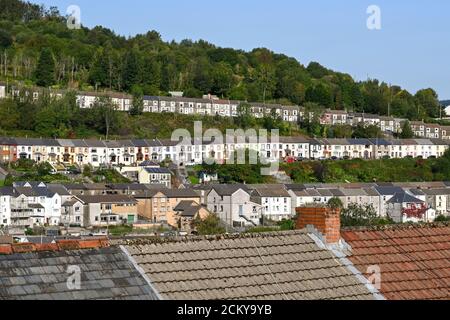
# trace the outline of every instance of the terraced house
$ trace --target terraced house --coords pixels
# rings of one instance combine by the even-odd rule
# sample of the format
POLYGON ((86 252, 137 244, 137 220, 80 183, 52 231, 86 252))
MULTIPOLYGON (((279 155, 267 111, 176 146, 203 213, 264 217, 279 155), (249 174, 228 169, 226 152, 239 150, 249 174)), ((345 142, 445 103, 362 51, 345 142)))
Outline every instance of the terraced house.
POLYGON ((248 137, 241 139, 235 137, 236 141, 202 140, 197 139, 177 141, 165 140, 115 140, 111 141, 95 140, 16 138, 0 138, 1 162, 12 162, 18 159, 29 159, 38 162, 48 162, 52 164, 77 165, 82 166, 88 164, 97 167, 104 165, 111 166, 130 166, 137 165, 147 160, 158 161, 170 160, 176 164, 192 165, 201 164, 208 159, 213 159, 221 165, 231 159, 236 151, 249 149, 266 156, 268 161, 282 161, 289 158, 298 159, 344 159, 379 159, 385 157, 393 158, 418 157, 426 159, 432 157, 441 157, 449 147, 450 141, 437 139, 418 139, 398 140, 376 139, 312 139, 301 137, 281 137, 276 141, 269 140, 265 141, 252 140, 248 137))
POLYGON ((17 143, 15 139, 2 137, 0 139, 0 162, 3 163, 9 163, 14 162, 16 161, 18 157, 17 152, 17 143))
MULTIPOLYGON (((248 102, 222 99, 211 95, 205 95, 202 99, 177 96, 168 97, 156 96, 143 96, 144 107, 143 111, 150 113, 177 113, 185 115, 199 115, 229 117, 238 117, 240 104, 248 102)), ((343 110, 334 110, 326 109, 319 117, 321 125, 354 125, 361 124, 378 126, 384 132, 389 134, 400 133, 406 119, 395 118, 390 116, 383 116, 371 114, 350 112, 343 110)), ((292 123, 297 123, 314 117, 314 112, 307 113, 304 107, 275 104, 271 104, 251 102, 250 107, 251 114, 257 118, 261 118, 275 114, 284 121, 292 123)), ((112 92, 95 93, 91 92, 77 92, 77 103, 80 108, 87 109, 91 108, 100 97, 110 97, 118 110, 126 112, 130 110, 133 98, 128 94, 112 92)), ((423 122, 411 122, 413 131, 418 137, 425 138, 450 139, 450 132, 447 127, 434 124, 427 124, 423 122)), ((5 83, 0 83, 0 99, 12 96, 19 97, 22 90, 27 95, 31 95, 35 101, 49 90, 41 88, 23 88, 16 86, 11 86, 7 89, 5 83)), ((65 92, 60 90, 52 90, 50 95, 57 98, 61 98, 65 92)))

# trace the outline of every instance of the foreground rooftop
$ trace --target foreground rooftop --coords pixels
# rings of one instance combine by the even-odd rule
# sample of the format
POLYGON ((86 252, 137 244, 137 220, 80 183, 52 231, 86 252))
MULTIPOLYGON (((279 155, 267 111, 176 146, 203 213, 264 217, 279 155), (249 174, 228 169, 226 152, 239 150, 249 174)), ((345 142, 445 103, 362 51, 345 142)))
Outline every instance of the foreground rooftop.
POLYGON ((450 286, 450 223, 437 223, 433 224, 407 226, 391 226, 379 228, 355 228, 342 230, 340 243, 331 244, 314 228, 286 232, 196 237, 160 238, 120 238, 108 240, 65 240, 49 244, 14 244, 0 245, 0 299, 55 300, 124 299, 207 300, 323 300, 346 299, 355 300, 394 299, 447 299, 450 286), (79 266, 81 273, 80 290, 69 290, 67 285, 69 266, 79 266), (368 282, 368 267, 376 265, 381 269, 381 288, 368 282))

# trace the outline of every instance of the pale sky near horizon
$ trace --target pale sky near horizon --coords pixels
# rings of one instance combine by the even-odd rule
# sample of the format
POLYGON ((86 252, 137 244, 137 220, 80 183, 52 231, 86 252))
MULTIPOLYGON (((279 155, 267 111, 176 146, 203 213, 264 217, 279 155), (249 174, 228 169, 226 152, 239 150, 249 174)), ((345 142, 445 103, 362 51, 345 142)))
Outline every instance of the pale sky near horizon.
POLYGON ((300 0, 189 0, 131 0, 125 1, 89 0, 31 0, 36 3, 58 7, 63 15, 70 4, 80 6, 82 24, 89 27, 100 25, 111 29, 119 34, 127 36, 157 30, 165 41, 188 39, 196 40, 203 39, 218 46, 249 50, 258 47, 267 47, 275 52, 294 57, 306 66, 312 60, 334 70, 348 73, 358 80, 376 78, 388 83, 400 85, 413 93, 422 88, 432 87, 438 92, 440 99, 450 99, 450 24, 447 19, 450 13, 450 0, 426 0, 347 0, 343 1, 323 0, 306 1, 300 0), (369 5, 378 5, 381 10, 381 30, 368 30, 366 23, 369 16, 366 12, 369 5))

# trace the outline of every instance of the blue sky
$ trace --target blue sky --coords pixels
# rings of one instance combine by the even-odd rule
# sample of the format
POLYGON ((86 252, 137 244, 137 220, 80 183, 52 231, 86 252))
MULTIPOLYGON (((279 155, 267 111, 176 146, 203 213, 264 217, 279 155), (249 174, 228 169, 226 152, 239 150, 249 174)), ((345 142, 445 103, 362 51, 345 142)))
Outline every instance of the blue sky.
POLYGON ((304 65, 316 60, 327 67, 351 74, 355 79, 377 78, 389 83, 401 85, 412 92, 429 87, 435 88, 441 99, 450 99, 450 25, 447 20, 450 13, 450 0, 397 0, 393 1, 381 0, 316 0, 312 1, 294 0, 140 0, 117 1, 97 0, 32 0, 37 3, 57 6, 63 14, 69 5, 75 4, 80 7, 82 24, 89 27, 103 25, 122 35, 132 35, 152 30, 160 32, 164 40, 203 39, 220 46, 249 50, 264 46, 276 52, 295 57, 304 65), (366 10, 369 5, 378 5, 381 10, 382 30, 368 30, 366 24, 368 16, 366 10))

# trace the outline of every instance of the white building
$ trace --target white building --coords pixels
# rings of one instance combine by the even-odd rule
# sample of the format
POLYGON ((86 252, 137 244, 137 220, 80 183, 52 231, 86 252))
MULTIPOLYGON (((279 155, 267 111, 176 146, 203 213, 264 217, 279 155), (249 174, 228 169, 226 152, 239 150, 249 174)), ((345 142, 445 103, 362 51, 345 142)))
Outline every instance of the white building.
POLYGON ((11 224, 11 200, 14 195, 14 193, 13 188, 7 187, 2 187, 4 188, 0 188, 0 226, 7 226, 11 224))
POLYGON ((252 189, 252 201, 259 204, 262 209, 262 214, 264 219, 268 218, 273 221, 280 221, 292 218, 292 207, 291 196, 288 192, 283 185, 256 185, 252 186, 248 186, 252 189))
POLYGON ((4 84, 0 84, 0 99, 2 99, 6 98, 6 86, 4 84))
POLYGON ((414 223, 423 222, 433 222, 436 217, 436 210, 431 208, 423 201, 406 193, 405 191, 401 193, 396 193, 387 203, 387 213, 389 217, 393 219, 397 223, 406 223, 410 222, 414 223))
POLYGON ((260 224, 261 214, 261 205, 252 201, 250 193, 247 187, 243 185, 215 185, 207 196, 207 207, 209 211, 218 215, 221 220, 225 222, 228 226, 237 227, 252 226, 256 226, 260 224))
POLYGON ((62 197, 57 193, 51 190, 43 183, 27 183, 15 183, 14 188, 16 192, 16 198, 11 202, 12 218, 12 225, 16 223, 30 226, 37 225, 41 226, 46 225, 56 226, 60 224, 61 213, 62 197))

